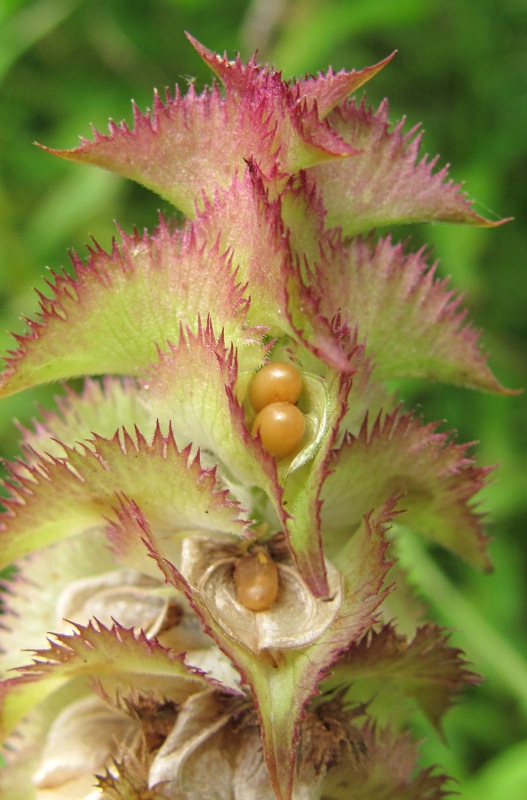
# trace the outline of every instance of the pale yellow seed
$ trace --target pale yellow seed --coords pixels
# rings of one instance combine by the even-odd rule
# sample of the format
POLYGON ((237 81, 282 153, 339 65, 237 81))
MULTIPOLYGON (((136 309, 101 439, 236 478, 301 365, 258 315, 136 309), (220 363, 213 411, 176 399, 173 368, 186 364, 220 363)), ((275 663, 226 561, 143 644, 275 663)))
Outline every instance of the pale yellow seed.
POLYGON ((296 404, 300 396, 302 388, 302 379, 300 374, 294 366, 285 362, 274 362, 265 365, 252 379, 249 389, 249 399, 254 410, 258 412, 267 405, 276 402, 285 402, 296 404))
POLYGON ((248 609, 254 611, 263 611, 269 609, 276 599, 278 594, 278 567, 264 547, 259 547, 237 559, 234 569, 234 581, 237 599, 248 609))
POLYGON ((252 436, 259 434, 263 448, 272 456, 279 458, 289 455, 297 449, 303 438, 305 430, 305 419, 298 407, 288 402, 276 402, 265 406, 257 415, 252 426, 252 436))

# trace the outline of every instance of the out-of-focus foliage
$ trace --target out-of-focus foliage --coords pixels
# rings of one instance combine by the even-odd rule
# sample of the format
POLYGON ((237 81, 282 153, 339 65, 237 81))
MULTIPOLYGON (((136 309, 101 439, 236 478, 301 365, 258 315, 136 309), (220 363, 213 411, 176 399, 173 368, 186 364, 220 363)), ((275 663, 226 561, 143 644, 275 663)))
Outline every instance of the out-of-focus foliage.
MULTIPOLYGON (((194 81, 200 86, 209 76, 182 33, 187 30, 212 49, 248 56, 258 47, 260 61, 272 62, 290 76, 321 70, 331 63, 335 69, 368 66, 398 48, 398 57, 366 91, 373 106, 387 95, 395 122, 405 108, 409 127, 422 120, 427 151, 453 163, 452 177, 465 180, 469 194, 479 200, 485 216, 514 216, 517 220, 493 231, 444 225, 412 230, 412 239, 432 242, 442 270, 466 291, 471 317, 485 329, 484 342, 492 354, 491 363, 501 382, 515 389, 527 385, 526 181, 527 157, 527 9, 523 0, 347 0, 172 0, 4 0, 0 10, 0 343, 3 351, 13 343, 5 330, 24 330, 18 315, 32 312, 36 303, 30 287, 46 288, 40 277, 46 265, 68 268, 67 247, 73 247, 83 256, 90 233, 107 248, 115 231, 113 218, 128 232, 135 225, 153 227, 160 209, 172 213, 159 198, 108 173, 55 160, 30 144, 35 140, 52 147, 73 147, 79 134, 89 136, 86 118, 102 131, 109 116, 131 119, 130 97, 143 109, 152 102, 152 89, 194 81)), ((440 621, 457 629, 454 639, 488 680, 446 718, 446 748, 422 721, 424 758, 429 762, 439 761, 458 778, 465 800, 520 800, 527 795, 527 657, 524 531, 527 527, 527 417, 525 396, 498 397, 438 386, 423 393, 418 385, 409 388, 427 420, 446 419, 463 441, 479 440, 480 463, 500 463, 500 470, 483 498, 492 518, 494 574, 482 575, 460 566, 443 553, 434 553, 438 569, 425 552, 410 544, 401 555, 440 621)), ((5 458, 16 454, 17 433, 10 420, 30 418, 36 400, 51 404, 54 387, 4 400, 0 407, 0 451, 5 458)))

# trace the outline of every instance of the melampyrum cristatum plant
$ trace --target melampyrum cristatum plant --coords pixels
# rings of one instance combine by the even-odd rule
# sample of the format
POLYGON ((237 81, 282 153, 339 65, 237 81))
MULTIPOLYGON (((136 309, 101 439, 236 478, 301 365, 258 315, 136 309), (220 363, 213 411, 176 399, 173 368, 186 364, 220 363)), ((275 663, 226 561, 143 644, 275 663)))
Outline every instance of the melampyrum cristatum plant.
POLYGON ((55 273, 36 317, 7 358, 1 385, 4 396, 41 383, 86 376, 82 391, 66 388, 55 409, 21 432, 23 457, 11 464, 0 543, 2 565, 15 565, 5 596, 0 705, 6 765, 0 772, 1 800, 160 800, 382 800, 432 800, 445 796, 447 778, 437 770, 420 769, 408 722, 418 707, 436 728, 461 687, 476 680, 441 628, 417 617, 405 579, 384 536, 402 525, 486 569, 485 539, 473 500, 488 471, 474 465, 465 447, 403 408, 387 387, 402 378, 446 381, 489 391, 504 391, 489 370, 455 294, 418 252, 372 230, 429 220, 489 226, 435 162, 418 156, 419 135, 390 125, 385 101, 376 112, 348 97, 386 65, 286 82, 276 70, 216 55, 190 39, 220 82, 202 93, 155 95, 152 111, 134 110, 134 127, 118 123, 58 156, 115 171, 156 191, 187 217, 181 227, 164 217, 153 232, 120 232, 109 253, 94 244, 85 263, 73 256, 74 276, 55 273))

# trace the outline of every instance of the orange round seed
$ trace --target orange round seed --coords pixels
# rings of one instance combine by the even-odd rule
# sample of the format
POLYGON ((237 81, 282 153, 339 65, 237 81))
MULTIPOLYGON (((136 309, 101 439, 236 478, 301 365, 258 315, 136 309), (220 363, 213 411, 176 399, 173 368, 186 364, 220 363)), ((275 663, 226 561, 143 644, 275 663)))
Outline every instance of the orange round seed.
POLYGON ((278 458, 291 454, 301 443, 305 430, 305 419, 298 407, 288 402, 276 402, 265 406, 256 416, 251 431, 253 436, 259 434, 263 447, 269 454, 278 458))
POLYGON ((249 389, 249 399, 253 408, 257 412, 271 403, 278 402, 285 402, 296 404, 300 396, 302 385, 301 375, 293 365, 285 362, 274 362, 265 365, 252 379, 249 389))
POLYGON ((236 595, 240 603, 252 611, 260 611, 267 610, 274 602, 278 593, 278 571, 277 566, 265 548, 259 547, 250 552, 245 554, 236 561, 234 569, 234 580, 236 595))

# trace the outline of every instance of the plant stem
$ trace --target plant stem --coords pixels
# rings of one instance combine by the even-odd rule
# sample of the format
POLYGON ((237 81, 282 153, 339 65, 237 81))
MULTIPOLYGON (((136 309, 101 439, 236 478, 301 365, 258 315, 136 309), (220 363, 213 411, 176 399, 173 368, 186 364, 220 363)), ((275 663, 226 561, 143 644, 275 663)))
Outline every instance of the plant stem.
POLYGON ((403 535, 397 537, 397 549, 402 566, 406 569, 412 579, 448 625, 463 631, 463 638, 469 657, 491 675, 499 679, 503 684, 521 703, 527 712, 527 664, 523 658, 504 636, 484 618, 474 606, 461 594, 427 553, 424 547, 415 535, 405 529, 403 535))

